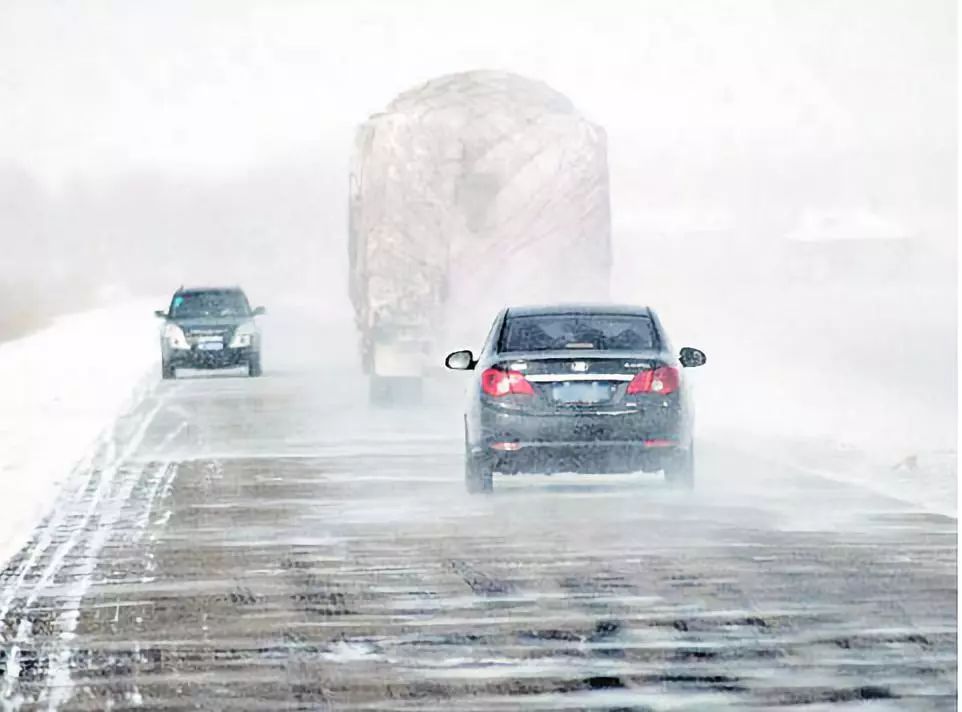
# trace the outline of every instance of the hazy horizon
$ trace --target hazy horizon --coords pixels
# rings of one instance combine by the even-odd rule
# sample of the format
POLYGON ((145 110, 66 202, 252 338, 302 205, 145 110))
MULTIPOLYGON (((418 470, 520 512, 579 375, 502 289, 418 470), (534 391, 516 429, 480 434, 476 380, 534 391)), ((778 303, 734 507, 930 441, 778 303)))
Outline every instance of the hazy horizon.
POLYGON ((954 152, 956 141, 955 5, 951 2, 746 2, 727 4, 688 1, 636 3, 628 13, 617 3, 488 3, 480 13, 463 4, 428 2, 398 4, 368 0, 351 4, 295 2, 128 3, 12 2, 0 8, 0 129, 0 164, 18 165, 47 186, 140 172, 216 180, 266 164, 288 161, 341 162, 347 154, 354 127, 402 91, 441 74, 479 68, 504 69, 542 80, 571 98, 580 111, 609 131, 614 171, 626 172, 618 162, 654 149, 687 157, 720 150, 719 163, 754 148, 791 158, 813 153, 884 149, 927 155, 954 152))

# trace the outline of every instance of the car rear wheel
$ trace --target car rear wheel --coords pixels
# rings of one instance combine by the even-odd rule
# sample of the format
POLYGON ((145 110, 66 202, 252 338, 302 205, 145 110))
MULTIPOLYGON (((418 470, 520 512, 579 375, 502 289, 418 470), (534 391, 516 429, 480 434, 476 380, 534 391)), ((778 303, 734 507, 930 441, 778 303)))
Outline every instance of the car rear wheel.
POLYGON ((162 379, 167 380, 176 378, 176 371, 174 367, 166 360, 162 360, 162 379))
POLYGON ((248 363, 248 373, 250 377, 258 377, 262 375, 262 368, 259 354, 251 357, 248 363))
POLYGON ((668 484, 679 489, 693 489, 694 485, 694 444, 688 448, 677 452, 665 463, 664 468, 665 479, 668 484))
POLYGON ((493 492, 493 471, 489 462, 483 455, 479 455, 473 454, 466 446, 465 459, 465 483, 467 491, 472 494, 487 493, 493 492))

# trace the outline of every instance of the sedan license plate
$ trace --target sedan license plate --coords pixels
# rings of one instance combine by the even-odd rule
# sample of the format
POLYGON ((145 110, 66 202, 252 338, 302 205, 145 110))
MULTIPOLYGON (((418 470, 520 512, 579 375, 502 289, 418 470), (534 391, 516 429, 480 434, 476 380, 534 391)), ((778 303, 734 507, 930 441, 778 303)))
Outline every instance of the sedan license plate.
POLYGON ((602 382, 569 382, 555 385, 552 390, 552 396, 554 401, 559 403, 577 405, 588 405, 608 402, 612 395, 612 385, 602 382))
POLYGON ((223 350, 223 342, 218 340, 219 341, 207 341, 199 343, 196 347, 200 350, 207 351, 218 351, 223 350))

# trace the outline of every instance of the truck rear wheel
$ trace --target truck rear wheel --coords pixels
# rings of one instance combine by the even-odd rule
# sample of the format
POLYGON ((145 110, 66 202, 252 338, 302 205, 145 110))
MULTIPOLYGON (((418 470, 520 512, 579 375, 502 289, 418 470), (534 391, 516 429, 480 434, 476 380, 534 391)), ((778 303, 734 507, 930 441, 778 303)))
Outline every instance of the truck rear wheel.
POLYGON ((369 390, 369 399, 371 404, 380 406, 389 405, 410 405, 419 404, 423 397, 423 381, 419 378, 387 377, 372 375, 370 379, 369 390))
POLYGON ((391 402, 391 379, 376 376, 372 375, 369 380, 369 400, 372 405, 385 405, 391 402))

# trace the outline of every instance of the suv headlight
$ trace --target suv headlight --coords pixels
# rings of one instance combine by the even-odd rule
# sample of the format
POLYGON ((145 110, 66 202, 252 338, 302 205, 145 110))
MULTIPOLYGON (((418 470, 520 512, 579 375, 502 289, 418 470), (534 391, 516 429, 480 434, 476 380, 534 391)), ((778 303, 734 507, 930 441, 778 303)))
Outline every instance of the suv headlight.
POLYGON ((251 346, 257 333, 254 322, 247 322, 238 326, 235 331, 229 346, 231 348, 245 348, 251 346))
POLYGON ((164 332, 164 336, 171 348, 178 349, 189 349, 190 346, 182 329, 174 323, 168 323, 165 327, 164 332))

